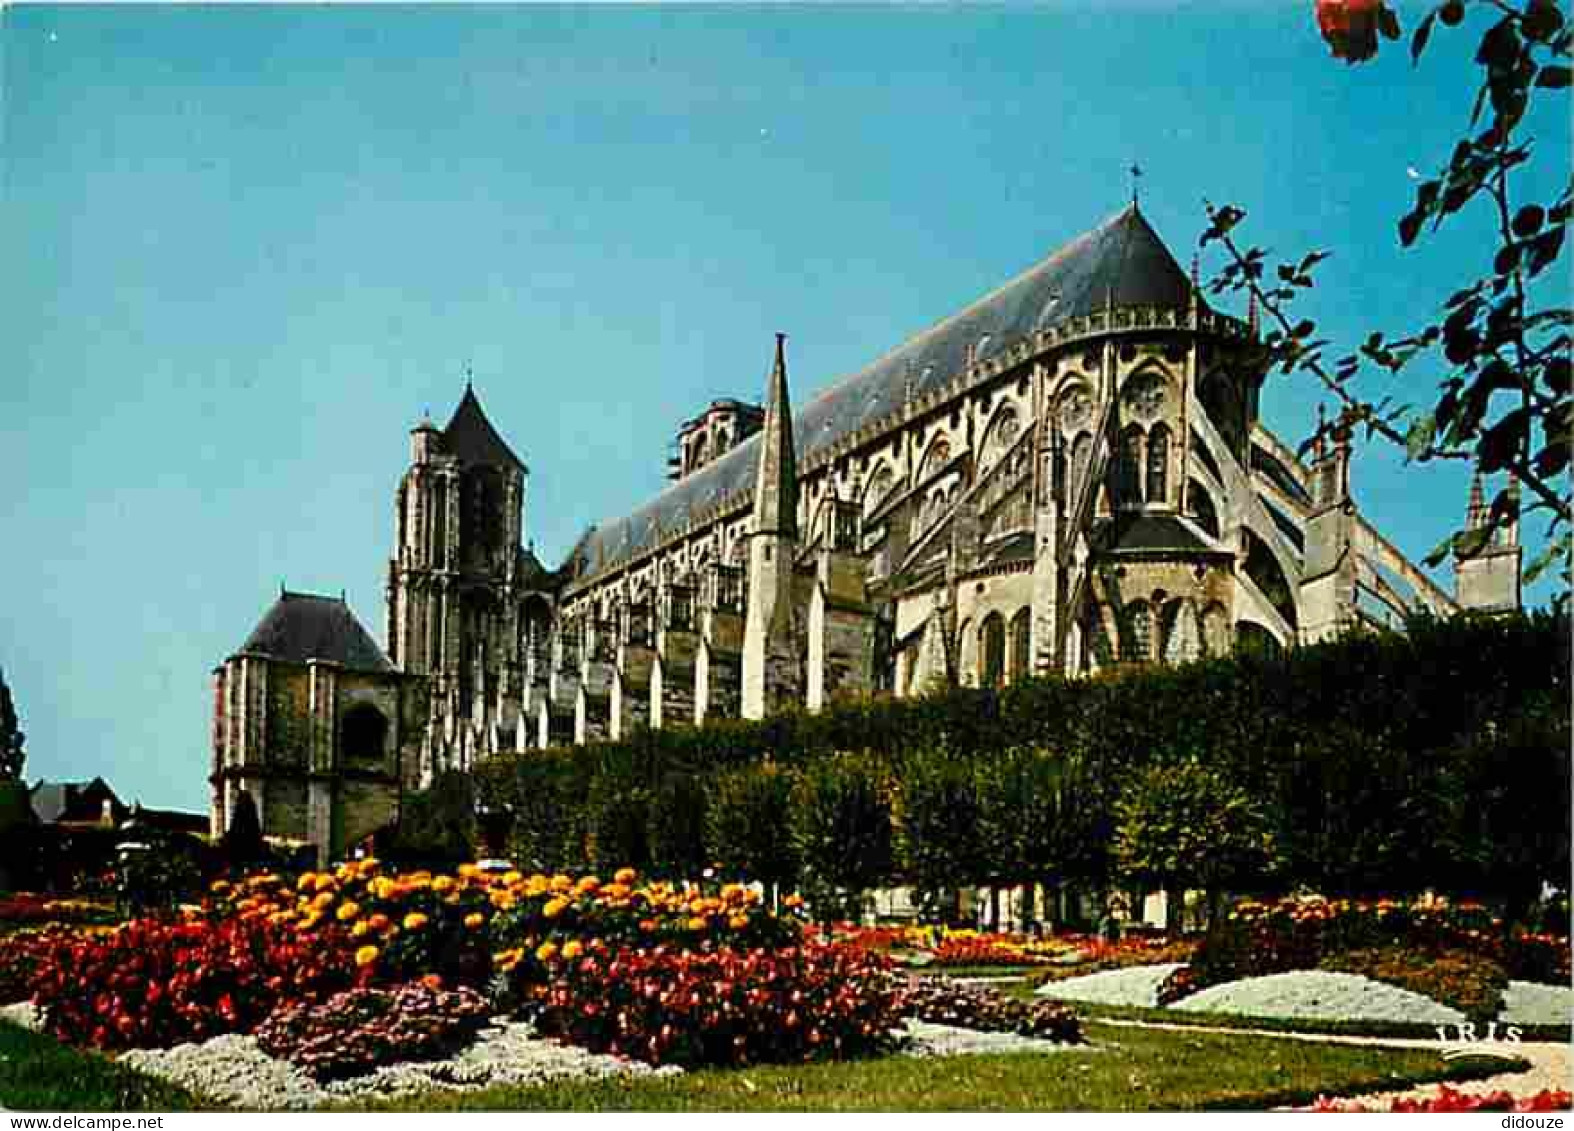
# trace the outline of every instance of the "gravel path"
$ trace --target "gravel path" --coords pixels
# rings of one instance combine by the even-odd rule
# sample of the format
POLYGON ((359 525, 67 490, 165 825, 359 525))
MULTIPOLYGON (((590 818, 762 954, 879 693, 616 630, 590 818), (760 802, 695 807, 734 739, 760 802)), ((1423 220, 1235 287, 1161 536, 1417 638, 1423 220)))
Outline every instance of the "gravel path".
POLYGON ((569 1077, 582 1079, 675 1074, 676 1068, 655 1069, 642 1063, 590 1052, 536 1036, 528 1024, 501 1021, 483 1031, 477 1041, 448 1060, 387 1065, 360 1076, 320 1084, 288 1062, 268 1056, 251 1036, 230 1035, 162 1050, 133 1050, 122 1055, 120 1062, 170 1080, 221 1103, 246 1110, 300 1110, 339 1100, 406 1095, 436 1088, 468 1090, 497 1085, 531 1085, 569 1077))
POLYGON ((1158 1005, 1157 996, 1160 986, 1182 963, 1139 966, 1100 972, 1046 983, 1035 991, 1035 996, 1070 1002, 1084 1002, 1122 1006, 1154 1007, 1158 1005))
POLYGON ((1574 991, 1571 987, 1510 980, 1503 997, 1504 1007, 1499 1017, 1500 1021, 1510 1025, 1574 1024, 1574 991))
POLYGON ((1464 1021, 1463 1013, 1424 996, 1354 974, 1307 970, 1250 978, 1206 988, 1169 1006, 1175 1011, 1227 1013, 1267 1018, 1397 1022, 1436 1024, 1464 1021))

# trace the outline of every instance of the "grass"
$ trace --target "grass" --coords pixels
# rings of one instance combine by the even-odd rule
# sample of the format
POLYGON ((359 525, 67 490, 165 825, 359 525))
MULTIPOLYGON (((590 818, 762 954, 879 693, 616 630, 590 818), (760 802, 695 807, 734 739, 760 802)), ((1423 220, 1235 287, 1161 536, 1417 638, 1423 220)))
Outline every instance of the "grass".
MULTIPOLYGON (((1067 1002, 1087 1021, 1102 1019, 1266 1032, 1290 1032, 1331 1035, 1437 1040, 1436 1026, 1424 1023, 1267 1018, 1236 1014, 1200 1012, 1082 1002, 1067 1002)), ((1527 1041, 1549 1041, 1567 1043, 1574 1039, 1574 1030, 1569 1025, 1520 1026, 1521 1039, 1527 1041)), ((1032 1000, 1039 1000, 1029 985, 999 986, 999 991, 1032 1000)))
POLYGON ((1090 1046, 1045 1054, 1010 1054, 927 1059, 896 1057, 849 1063, 698 1072, 675 1078, 569 1082, 530 1087, 498 1087, 469 1093, 443 1092, 401 1101, 348 1105, 334 1110, 381 1111, 942 1111, 1113 1111, 1261 1109, 1312 1102, 1319 1094, 1350 1095, 1403 1088, 1421 1082, 1468 1079, 1506 1070, 1503 1061, 1446 1063, 1433 1051, 1289 1042, 1269 1037, 1170 1033, 1093 1024, 1090 1046))
MULTIPOLYGON (((921 1110, 1066 1111, 1249 1110, 1308 1103, 1321 1094, 1345 1096, 1399 1089, 1425 1082, 1470 1079, 1513 1069, 1500 1060, 1444 1062, 1433 1050, 1319 1044, 1243 1034, 1181 1033, 1107 1025, 1093 1019, 1087 1026, 1090 1044, 1057 1052, 925 1059, 890 1057, 858 1062, 697 1072, 674 1078, 568 1082, 532 1087, 501 1087, 472 1092, 443 1091, 406 1099, 343 1106, 334 1110, 391 1111, 876 1111, 921 1110)), ((0 1023, 0 1105, 19 1110, 92 1111, 170 1111, 216 1109, 187 1091, 9 1024, 0 1023)))
POLYGON ((0 1105, 13 1110, 76 1111, 176 1111, 213 1110, 211 1106, 178 1086, 118 1065, 101 1055, 78 1051, 47 1037, 7 1022, 0 1022, 0 1105))

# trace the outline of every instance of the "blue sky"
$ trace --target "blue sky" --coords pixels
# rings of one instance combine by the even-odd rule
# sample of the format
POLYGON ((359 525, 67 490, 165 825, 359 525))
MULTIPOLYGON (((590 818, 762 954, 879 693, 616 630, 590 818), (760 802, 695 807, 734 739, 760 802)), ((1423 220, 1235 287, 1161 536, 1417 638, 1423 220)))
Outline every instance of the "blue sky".
MULTIPOLYGON (((127 800, 205 810, 211 669, 239 645, 280 589, 340 592, 380 639, 394 491, 423 408, 443 423, 461 395, 467 362, 488 415, 532 469, 525 524, 541 558, 554 566, 589 522, 626 511, 662 486, 666 447, 678 423, 716 395, 760 396, 775 330, 789 332, 791 386, 799 403, 1116 212, 1129 197, 1128 165, 1142 164, 1142 208, 1184 263, 1203 225, 1203 197, 1245 205, 1251 239, 1287 253, 1331 249, 1309 311, 1338 342, 1421 324, 1467 272, 1485 268, 1483 229, 1466 219, 1405 253, 1393 233, 1419 171, 1442 162, 1469 112, 1469 27, 1437 36, 1419 71, 1391 44, 1376 64, 1352 69, 1328 59, 1306 3, 1086 3, 1006 7, 94 7, 0 7, 3 191, 0 282, 1 663, 28 733, 28 779, 105 776, 127 800)), ((1461 468, 1403 469, 1395 453, 1373 448, 1358 458, 1354 490, 1367 513, 1415 559, 1460 520, 1467 481, 1461 468)), ((1307 434, 1318 398, 1307 378, 1271 377, 1263 399, 1266 421, 1294 443, 1307 434)), ((1551 108, 1540 118, 1538 166, 1552 182, 1569 171, 1567 123, 1551 108)))

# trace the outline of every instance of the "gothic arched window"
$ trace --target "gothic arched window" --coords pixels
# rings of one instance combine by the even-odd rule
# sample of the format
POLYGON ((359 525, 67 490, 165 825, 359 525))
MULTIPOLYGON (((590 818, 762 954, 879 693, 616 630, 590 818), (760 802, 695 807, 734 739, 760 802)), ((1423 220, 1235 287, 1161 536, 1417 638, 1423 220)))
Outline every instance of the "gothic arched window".
POLYGON ((1133 662, 1144 662, 1150 660, 1153 654, 1152 647, 1153 626, 1152 611, 1145 602, 1137 601, 1129 605, 1125 611, 1121 660, 1133 662))
POLYGON ((1138 426, 1132 425, 1121 435, 1114 470, 1114 492, 1117 505, 1133 505, 1141 502, 1142 431, 1138 426))
POLYGON ((1031 659, 1029 654, 1031 634, 1030 621, 1030 607, 1024 606, 1012 618, 1010 628, 1009 676, 1013 681, 1026 677, 1031 669, 1031 659))
POLYGON ((360 703, 350 708, 343 717, 340 728, 340 753, 343 760, 360 763, 380 763, 384 757, 388 725, 383 713, 370 703, 360 703))
POLYGON ((1168 500, 1169 429, 1161 423, 1154 426, 1148 435, 1146 499, 1150 503, 1165 504, 1168 500))
POLYGON ((981 686, 990 687, 999 687, 1005 682, 1005 623, 1000 613, 994 612, 986 617, 980 626, 981 686))
POLYGON ((1162 648, 1162 656, 1165 663, 1176 664, 1197 659, 1201 653, 1201 630, 1195 605, 1189 600, 1172 601, 1166 608, 1162 648))

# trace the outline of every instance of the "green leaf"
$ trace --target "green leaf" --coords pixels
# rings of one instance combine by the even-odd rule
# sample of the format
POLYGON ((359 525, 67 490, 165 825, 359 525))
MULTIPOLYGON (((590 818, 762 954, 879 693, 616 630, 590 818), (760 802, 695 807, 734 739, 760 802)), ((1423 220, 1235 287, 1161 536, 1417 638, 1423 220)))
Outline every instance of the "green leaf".
POLYGON ((1435 436, 1437 424, 1435 415, 1429 413, 1419 415, 1412 424, 1406 436, 1406 446, 1407 460, 1412 462, 1422 458, 1430 447, 1435 436))
POLYGON ((1568 561, 1571 548, 1571 533, 1565 529, 1560 535, 1550 540, 1540 553, 1527 564, 1523 573, 1523 582, 1527 585, 1534 583, 1548 568, 1557 563, 1568 561))

